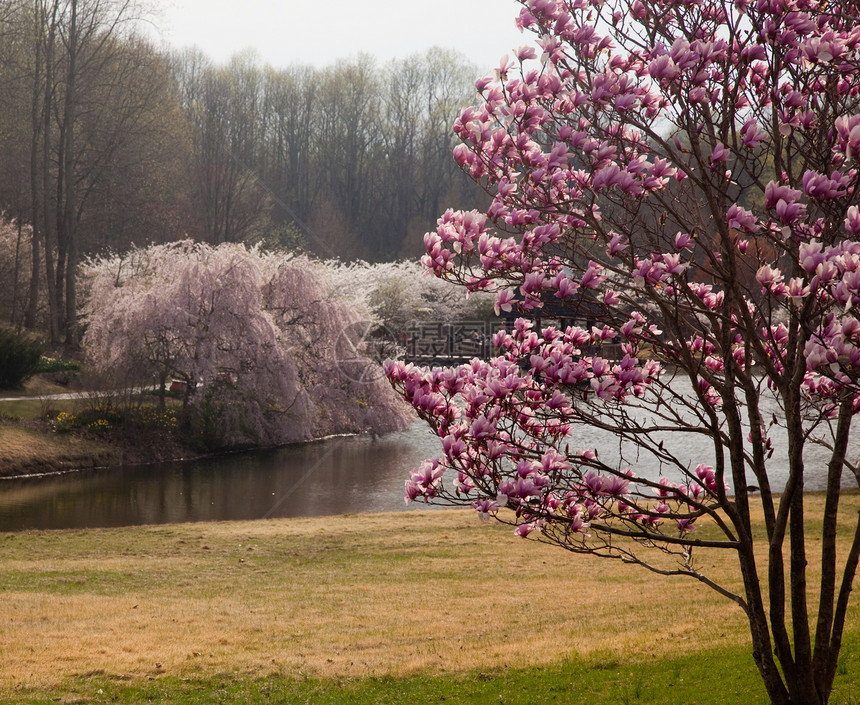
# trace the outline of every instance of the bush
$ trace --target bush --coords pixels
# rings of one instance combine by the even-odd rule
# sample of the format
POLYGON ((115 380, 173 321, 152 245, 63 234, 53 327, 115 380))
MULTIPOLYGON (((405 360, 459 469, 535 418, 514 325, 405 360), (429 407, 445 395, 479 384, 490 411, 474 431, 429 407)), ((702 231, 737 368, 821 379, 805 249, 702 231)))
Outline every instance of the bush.
POLYGON ((56 358, 41 356, 36 372, 37 374, 48 373, 53 373, 75 371, 79 371, 81 367, 78 361, 61 358, 56 358))
POLYGON ((43 349, 42 344, 30 337, 19 334, 10 329, 0 329, 0 388, 18 388, 38 371, 43 349))
POLYGON ((68 412, 60 412, 52 422, 53 431, 60 433, 65 433, 80 425, 81 421, 76 415, 68 412))
POLYGON ((81 365, 77 361, 67 359, 42 356, 36 373, 45 375, 48 380, 59 385, 66 386, 70 384, 73 374, 81 370, 81 365))
POLYGON ((168 431, 174 431, 177 427, 177 414, 176 409, 170 408, 143 407, 138 410, 137 414, 132 417, 132 421, 141 428, 162 429, 168 431))

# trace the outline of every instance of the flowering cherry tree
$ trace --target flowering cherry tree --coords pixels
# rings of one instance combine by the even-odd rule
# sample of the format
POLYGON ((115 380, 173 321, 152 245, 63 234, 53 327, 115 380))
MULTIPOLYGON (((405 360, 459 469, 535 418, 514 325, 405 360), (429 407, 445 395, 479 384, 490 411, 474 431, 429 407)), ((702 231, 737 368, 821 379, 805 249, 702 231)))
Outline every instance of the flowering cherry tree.
POLYGON ((387 364, 389 379, 442 439, 443 455, 415 469, 406 485, 407 499, 470 504, 479 514, 514 524, 516 532, 576 552, 620 559, 663 574, 693 577, 737 603, 749 619, 754 658, 772 703, 826 703, 830 697, 860 548, 857 518, 839 513, 844 484, 857 484, 860 467, 849 440, 854 416, 860 406, 860 241, 860 4, 855 0, 521 0, 517 24, 537 37, 477 84, 479 102, 463 111, 454 128, 461 141, 453 156, 493 197, 486 212, 446 212, 426 239, 425 267, 470 291, 495 291, 497 310, 523 316, 494 336, 500 356, 454 369, 423 370, 394 361, 387 364), (743 587, 721 584, 695 560, 703 551, 734 551, 743 587), (805 525, 808 488, 825 490, 824 511, 814 537, 805 525), (615 439, 613 451, 575 438, 582 426, 615 439), (837 542, 838 521, 850 523, 848 545, 837 542), (754 532, 752 516, 763 515, 764 536, 754 532))
POLYGON ((206 416, 214 442, 223 445, 267 445, 306 440, 336 433, 364 431, 380 432, 404 427, 408 420, 401 403, 379 375, 364 374, 356 381, 340 374, 332 351, 342 328, 369 315, 363 307, 339 295, 329 269, 304 257, 266 254, 237 245, 208 246, 187 241, 145 248, 91 262, 83 268, 88 300, 83 311, 87 328, 83 343, 91 363, 99 370, 133 370, 140 380, 156 380, 163 400, 167 380, 175 377, 186 382, 185 408, 206 416))

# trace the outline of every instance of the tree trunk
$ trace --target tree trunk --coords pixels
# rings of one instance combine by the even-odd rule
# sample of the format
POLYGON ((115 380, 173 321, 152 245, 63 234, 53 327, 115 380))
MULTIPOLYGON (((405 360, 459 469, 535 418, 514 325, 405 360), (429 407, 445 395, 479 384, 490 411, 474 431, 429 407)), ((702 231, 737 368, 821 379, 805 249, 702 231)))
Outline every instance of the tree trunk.
POLYGON ((13 279, 13 291, 10 318, 10 322, 14 325, 19 325, 18 306, 21 297, 19 291, 20 268, 21 242, 23 234, 23 227, 20 213, 17 220, 17 232, 15 252, 13 279))
POLYGON ((35 329, 38 307, 41 262, 40 241, 40 205, 42 200, 39 191, 39 145, 42 126, 40 110, 41 106, 42 46, 45 14, 40 1, 34 2, 34 38, 35 64, 32 87, 33 89, 31 111, 30 179, 31 213, 32 234, 31 247, 32 262, 27 305, 24 318, 25 328, 35 329))
MULTIPOLYGON (((78 346, 75 269, 77 264, 77 204, 76 183, 74 171, 75 128, 77 101, 76 93, 78 40, 77 33, 77 0, 72 0, 68 45, 68 67, 63 128, 64 142, 62 157, 64 168, 64 198, 62 219, 66 253, 65 272, 65 347, 75 350, 78 346)), ((62 269, 58 263, 58 276, 62 269)))
POLYGON ((53 103, 54 77, 53 67, 56 32, 56 16, 59 8, 56 0, 52 6, 52 14, 46 39, 45 66, 45 96, 42 107, 42 118, 43 122, 42 137, 43 146, 42 151, 42 230, 45 240, 45 260, 46 282, 48 294, 48 309, 51 344, 58 344, 60 340, 60 321, 56 287, 54 251, 56 244, 56 220, 52 215, 52 209, 48 194, 51 193, 50 166, 51 142, 51 108, 53 103))
POLYGON ((162 370, 159 374, 158 404, 159 409, 164 409, 166 405, 166 386, 167 374, 168 374, 166 370, 162 370))

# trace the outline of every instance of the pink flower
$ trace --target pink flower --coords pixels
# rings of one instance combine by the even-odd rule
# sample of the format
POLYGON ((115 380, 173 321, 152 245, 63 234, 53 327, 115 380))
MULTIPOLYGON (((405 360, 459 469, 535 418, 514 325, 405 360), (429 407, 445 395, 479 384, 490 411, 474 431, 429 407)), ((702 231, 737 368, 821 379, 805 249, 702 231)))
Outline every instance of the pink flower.
POLYGON ((835 121, 835 126, 838 138, 837 149, 843 153, 847 159, 853 159, 860 155, 860 114, 853 115, 845 115, 838 117, 835 121))
POLYGON ((515 299, 512 291, 508 289, 503 289, 498 292, 494 307, 497 317, 502 311, 511 312, 515 299))
POLYGON ((482 519, 487 519, 498 511, 499 507, 498 502, 487 498, 479 500, 472 501, 472 507, 478 512, 482 519))
POLYGON ((604 295, 604 304, 608 306, 616 306, 621 303, 621 299, 615 291, 611 290, 607 290, 604 295))
POLYGON ((693 518, 681 518, 676 521, 676 525, 679 532, 683 535, 693 531, 695 527, 693 518))
POLYGON ((693 236, 688 233, 678 233, 675 237, 675 245, 676 249, 680 250, 685 249, 692 249, 693 243, 693 236))
POLYGON ((572 296, 579 290, 579 285, 576 281, 561 273, 556 278, 555 286, 557 290, 555 296, 561 299, 572 296))
POLYGON ((732 204, 729 208, 726 214, 727 221, 730 228, 742 230, 746 232, 755 232, 758 228, 758 220, 754 214, 741 207, 736 204, 732 204))
POLYGON ((601 275, 603 267, 594 261, 590 261, 587 269, 583 275, 580 284, 584 288, 596 288, 606 278, 601 275))
POLYGON ((815 273, 818 267, 825 261, 826 257, 822 250, 822 246, 820 242, 812 241, 813 242, 801 244, 799 250, 799 260, 801 266, 807 274, 811 274, 815 273))
POLYGON ((855 235, 860 233, 860 210, 856 205, 848 208, 846 217, 844 222, 846 230, 855 235))
POLYGON ((710 160, 712 167, 718 163, 725 162, 729 154, 728 150, 725 147, 722 143, 718 142, 715 146, 711 155, 710 160))
POLYGON ((807 170, 804 175, 802 180, 805 192, 808 196, 816 198, 820 200, 827 200, 837 198, 843 196, 847 193, 846 188, 850 182, 850 177, 846 174, 842 174, 835 172, 829 177, 815 172, 811 170, 807 170))
POLYGON ((537 522, 527 522, 517 526, 514 532, 517 536, 524 538, 538 528, 537 522))
POLYGON ((611 257, 613 257, 627 248, 627 245, 624 237, 617 233, 613 233, 609 241, 607 249, 607 254, 611 257))
POLYGON ((756 120, 754 119, 750 119, 742 125, 740 132, 744 145, 749 148, 754 148, 766 137, 766 133, 761 130, 756 120))
POLYGON ((780 201, 787 203, 794 203, 800 196, 802 192, 778 184, 771 180, 766 186, 765 191, 765 200, 764 207, 769 210, 775 208, 780 201))
POLYGON ((679 69, 671 57, 667 55, 663 55, 653 60, 650 64, 648 70, 650 76, 655 80, 668 82, 673 80, 679 75, 679 69))

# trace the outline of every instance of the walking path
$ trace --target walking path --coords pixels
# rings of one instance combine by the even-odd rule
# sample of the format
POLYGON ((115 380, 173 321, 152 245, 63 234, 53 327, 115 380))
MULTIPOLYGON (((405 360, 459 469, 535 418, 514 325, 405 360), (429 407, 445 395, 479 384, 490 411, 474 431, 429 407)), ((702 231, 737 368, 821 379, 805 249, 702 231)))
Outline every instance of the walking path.
POLYGON ((64 400, 86 398, 91 394, 87 392, 76 392, 74 393, 70 393, 43 395, 35 395, 12 397, 0 397, 0 402, 28 401, 29 400, 37 401, 44 400, 64 400))
POLYGON ((42 395, 31 395, 11 397, 0 397, 0 402, 29 401, 54 400, 61 400, 84 399, 92 397, 94 395, 101 395, 125 393, 141 393, 149 390, 151 387, 139 387, 131 389, 123 390, 84 391, 65 393, 42 395))

